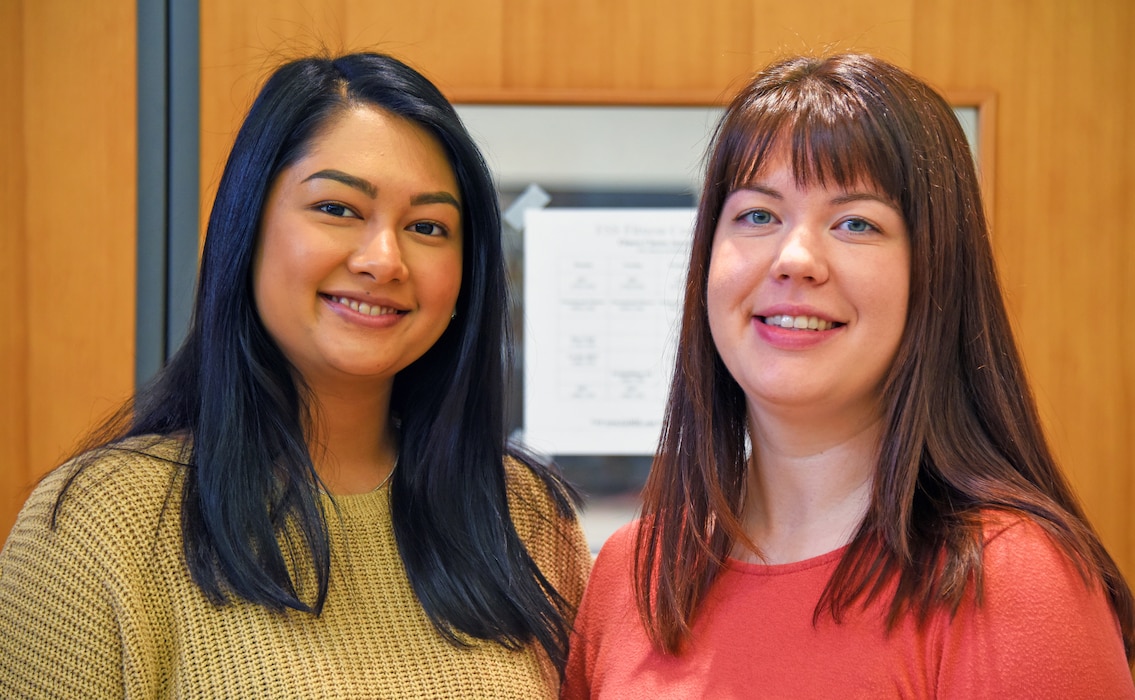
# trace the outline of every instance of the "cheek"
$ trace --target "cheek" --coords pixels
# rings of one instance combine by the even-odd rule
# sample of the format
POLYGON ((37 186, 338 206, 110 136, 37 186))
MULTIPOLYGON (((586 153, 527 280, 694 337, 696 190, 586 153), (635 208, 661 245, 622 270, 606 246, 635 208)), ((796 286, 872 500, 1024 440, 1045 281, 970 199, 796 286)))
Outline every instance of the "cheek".
POLYGON ((900 336, 904 331, 909 304, 910 286, 910 268, 909 253, 905 253, 901 255, 897 255, 895 260, 889 265, 890 273, 879 277, 890 282, 882 291, 883 296, 887 299, 890 305, 894 324, 898 327, 898 332, 900 336))
POLYGON ((727 312, 729 308, 743 301, 753 290, 753 285, 751 265, 747 264, 729 244, 715 247, 712 251, 707 274, 706 293, 708 310, 711 317, 727 312))
POLYGON ((707 279, 706 286, 706 302, 707 312, 710 322, 711 330, 715 323, 715 319, 722 313, 722 307, 726 304, 725 291, 721 277, 716 273, 717 271, 711 266, 707 279))
POLYGON ((279 310, 285 306, 280 283, 281 275, 272 258, 262 247, 258 246, 252 266, 252 287, 254 307, 262 325, 275 342, 279 344, 282 327, 279 310))
POLYGON ((252 262, 252 289, 255 308, 262 322, 271 335, 279 341, 278 336, 297 307, 298 301, 294 296, 295 287, 307 276, 304 272, 316 264, 317 257, 312 250, 297 249, 295 237, 281 236, 279 231, 266 226, 261 233, 252 262))
POLYGON ((454 306, 460 292, 462 280, 462 263, 461 252, 457 250, 438 255, 435 251, 411 263, 416 280, 415 287, 421 303, 439 307, 450 308, 454 306))
POLYGON ((446 299, 448 306, 455 307, 461 290, 462 282, 462 268, 459 262, 454 267, 449 278, 450 282, 446 294, 446 299))
POLYGON ((264 230, 257 250, 253 281, 256 293, 267 298, 281 298, 291 295, 301 295, 305 298, 310 295, 347 262, 349 250, 343 243, 293 224, 289 226, 264 230))
POLYGON ((859 289, 870 290, 869 295, 863 299, 864 309, 872 309, 874 329, 873 333, 880 344, 880 348, 884 348, 892 355, 896 353, 905 333, 909 303, 909 268, 900 261, 879 262, 873 265, 864 267, 864 271, 875 270, 873 274, 865 274, 858 279, 859 289))
POLYGON ((735 273, 723 265, 720 258, 716 256, 711 259, 706 282, 706 294, 707 318, 710 332, 715 344, 720 346, 724 338, 722 334, 730 316, 730 310, 738 304, 735 273))

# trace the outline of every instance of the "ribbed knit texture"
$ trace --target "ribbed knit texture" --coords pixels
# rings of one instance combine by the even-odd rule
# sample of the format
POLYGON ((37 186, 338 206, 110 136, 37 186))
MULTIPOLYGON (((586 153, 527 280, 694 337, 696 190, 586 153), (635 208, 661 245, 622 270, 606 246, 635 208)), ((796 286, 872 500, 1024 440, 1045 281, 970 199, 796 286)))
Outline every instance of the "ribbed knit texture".
MULTIPOLYGON (((65 467, 49 475, 30 496, 0 556, 0 697, 7 698, 524 698, 555 697, 558 679, 538 645, 513 653, 496 644, 476 641, 464 649, 449 644, 435 631, 413 593, 402 566, 392 532, 388 488, 361 495, 335 497, 340 516, 328 508, 333 555, 329 598, 321 616, 295 612, 277 613, 241 601, 220 607, 211 604, 191 581, 183 561, 180 527, 181 467, 151 456, 115 451, 88 469, 72 486, 55 530, 49 528, 50 513, 67 472, 65 467)), ((579 603, 591 561, 579 523, 559 517, 541 482, 526 467, 509 462, 510 511, 520 536, 544 573, 570 603, 579 603)), ((151 454, 176 459, 179 444, 166 439, 145 449, 151 454)))

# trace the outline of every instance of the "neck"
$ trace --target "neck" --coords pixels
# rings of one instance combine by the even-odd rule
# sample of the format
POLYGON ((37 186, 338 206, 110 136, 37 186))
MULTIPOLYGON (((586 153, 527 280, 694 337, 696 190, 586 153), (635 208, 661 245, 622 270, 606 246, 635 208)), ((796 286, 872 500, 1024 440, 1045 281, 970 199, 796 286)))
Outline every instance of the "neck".
POLYGON ((317 394, 317 402, 312 415, 313 424, 309 429, 309 447, 316 470, 328 491, 337 495, 365 493, 373 490, 385 482, 395 465, 398 453, 398 436, 390 418, 390 384, 380 388, 370 387, 348 393, 324 391, 317 394))
POLYGON ((880 418, 841 424, 830 422, 803 424, 780 421, 752 420, 753 450, 742 517, 743 525, 752 542, 760 550, 760 557, 739 545, 734 553, 739 558, 771 563, 787 563, 817 556, 847 544, 855 534, 869 506, 882 426, 880 418))

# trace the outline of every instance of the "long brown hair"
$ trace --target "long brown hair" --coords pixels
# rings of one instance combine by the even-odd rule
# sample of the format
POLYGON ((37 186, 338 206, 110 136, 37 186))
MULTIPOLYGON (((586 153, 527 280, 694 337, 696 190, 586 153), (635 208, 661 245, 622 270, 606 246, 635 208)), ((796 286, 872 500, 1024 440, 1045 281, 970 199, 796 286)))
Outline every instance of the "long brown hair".
POLYGON ((866 54, 784 59, 762 70, 733 100, 714 133, 692 244, 677 356, 658 453, 646 485, 635 556, 635 591, 641 617, 657 648, 678 654, 700 605, 735 542, 748 542, 740 523, 748 466, 746 407, 743 393, 718 356, 709 330, 706 294, 710 252, 718 217, 727 195, 758 176, 766 157, 779 147, 789 148, 797 183, 849 187, 867 180, 900 205, 910 237, 911 259, 908 312, 904 336, 884 389, 884 430, 869 509, 816 606, 816 618, 827 612, 836 620, 857 600, 866 606, 897 580, 887 619, 891 627, 908 611, 923 620, 936 609, 956 610, 971 581, 980 602, 982 577, 982 511, 1001 510, 1032 518, 1073 559, 1086 580, 1101 580, 1119 619, 1129 661, 1135 644, 1135 604, 1129 587, 1087 520, 1048 448, 1013 336, 998 281, 974 162, 962 130, 948 103, 924 82, 895 66, 866 54))

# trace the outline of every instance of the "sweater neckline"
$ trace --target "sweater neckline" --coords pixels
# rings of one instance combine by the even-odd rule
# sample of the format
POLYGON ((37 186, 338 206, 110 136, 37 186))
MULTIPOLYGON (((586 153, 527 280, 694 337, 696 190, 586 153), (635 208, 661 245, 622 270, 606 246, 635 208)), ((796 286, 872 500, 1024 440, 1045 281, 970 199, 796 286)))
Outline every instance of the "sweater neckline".
POLYGON ((337 510, 340 514, 348 518, 353 515, 362 514, 372 518, 376 513, 389 512, 390 484, 386 483, 373 491, 356 494, 345 494, 329 495, 321 491, 320 497, 328 508, 330 514, 337 510))

